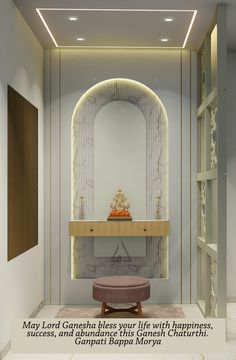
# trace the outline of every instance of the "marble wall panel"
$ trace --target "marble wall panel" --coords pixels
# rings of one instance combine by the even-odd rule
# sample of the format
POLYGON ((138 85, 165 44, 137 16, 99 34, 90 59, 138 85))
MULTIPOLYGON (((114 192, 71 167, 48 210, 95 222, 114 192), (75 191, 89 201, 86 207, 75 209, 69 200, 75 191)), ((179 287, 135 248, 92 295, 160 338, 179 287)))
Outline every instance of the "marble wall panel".
MULTIPOLYGON (((160 195, 160 212, 161 218, 168 218, 168 212, 168 122, 165 110, 157 95, 141 83, 127 79, 112 79, 100 83, 91 88, 82 96, 75 109, 72 122, 72 219, 79 219, 80 197, 84 197, 84 209, 85 219, 93 219, 94 184, 93 165, 94 139, 93 134, 94 120, 98 111, 106 104, 113 101, 127 101, 137 106, 142 112, 146 120, 147 148, 146 194, 147 219, 154 219, 156 215, 156 197, 160 195)), ((145 257, 120 256, 106 257, 94 257, 94 238, 72 238, 72 278, 88 278, 116 274, 137 274, 149 277, 167 277, 167 267, 168 239, 156 238, 147 238, 146 245, 147 249, 145 257)))

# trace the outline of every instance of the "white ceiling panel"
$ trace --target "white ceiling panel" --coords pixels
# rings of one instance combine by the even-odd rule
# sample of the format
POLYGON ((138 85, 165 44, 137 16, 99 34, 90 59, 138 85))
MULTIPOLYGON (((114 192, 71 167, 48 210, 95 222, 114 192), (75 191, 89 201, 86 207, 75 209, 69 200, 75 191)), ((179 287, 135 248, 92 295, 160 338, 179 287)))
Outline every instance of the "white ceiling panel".
MULTIPOLYGON (((63 9, 67 8, 72 10, 43 10, 42 14, 58 45, 63 46, 99 47, 103 46, 116 47, 182 47, 186 31, 189 25, 193 10, 197 10, 197 14, 195 19, 185 47, 186 49, 195 50, 197 49, 214 16, 217 3, 223 3, 215 0, 99 0, 13 0, 36 36, 45 48, 55 48, 56 46, 49 33, 37 13, 36 8, 54 8, 63 9), (162 20, 162 15, 158 12, 143 11, 144 10, 181 10, 179 14, 174 13, 175 21, 166 25, 162 20), (77 13, 80 20, 73 23, 69 23, 67 18, 69 14, 77 13), (168 43, 160 43, 161 36, 169 39, 168 43), (79 42, 75 38, 83 36, 86 40, 79 42), (141 10, 140 12, 128 11, 136 9, 141 10), (117 9, 122 9, 127 11, 115 11, 117 9), (182 10, 192 10, 189 13, 182 10), (72 9, 84 9, 82 10, 74 10, 72 9), (105 10, 110 8, 112 11, 105 10)), ((224 0, 228 7, 227 16, 227 41, 228 49, 236 52, 236 0, 224 0)))
POLYGON ((195 14, 194 10, 186 11, 166 11, 155 9, 101 9, 39 9, 41 15, 56 42, 57 46, 102 47, 183 47, 191 24, 195 14), (70 21, 70 17, 78 19, 74 21, 70 21), (165 21, 167 19, 173 21, 165 21))

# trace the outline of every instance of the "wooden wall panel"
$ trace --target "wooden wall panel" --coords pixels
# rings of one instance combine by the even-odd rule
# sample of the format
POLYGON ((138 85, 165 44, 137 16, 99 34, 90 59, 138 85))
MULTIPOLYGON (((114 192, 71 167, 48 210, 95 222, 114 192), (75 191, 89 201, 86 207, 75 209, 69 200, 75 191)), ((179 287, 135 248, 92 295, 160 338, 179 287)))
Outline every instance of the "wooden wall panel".
POLYGON ((8 85, 8 261, 28 250, 38 244, 38 111, 39 110, 8 85))

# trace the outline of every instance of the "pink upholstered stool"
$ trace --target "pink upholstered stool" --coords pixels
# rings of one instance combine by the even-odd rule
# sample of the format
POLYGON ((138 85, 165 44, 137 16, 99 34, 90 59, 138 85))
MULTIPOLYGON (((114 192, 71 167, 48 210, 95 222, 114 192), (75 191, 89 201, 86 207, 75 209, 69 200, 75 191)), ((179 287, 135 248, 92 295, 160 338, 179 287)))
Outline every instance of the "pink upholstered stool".
POLYGON ((94 280, 93 287, 93 297, 94 299, 102 302, 101 311, 101 316, 107 315, 113 312, 119 312, 128 311, 139 316, 143 315, 142 314, 141 301, 147 300, 150 296, 150 284, 148 279, 142 277, 134 276, 127 276, 124 275, 120 276, 111 276, 98 278, 94 280), (106 303, 133 303, 133 301, 137 305, 127 308, 123 309, 119 309, 111 307, 106 303))

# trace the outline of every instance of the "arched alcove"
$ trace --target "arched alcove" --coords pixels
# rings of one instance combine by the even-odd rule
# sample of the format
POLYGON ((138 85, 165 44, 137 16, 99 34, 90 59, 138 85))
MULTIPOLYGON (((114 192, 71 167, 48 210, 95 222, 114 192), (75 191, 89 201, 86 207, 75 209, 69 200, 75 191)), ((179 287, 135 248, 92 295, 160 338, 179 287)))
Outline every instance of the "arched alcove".
MULTIPOLYGON (((160 206, 161 218, 168 218, 168 121, 165 109, 159 98, 151 89, 136 81, 128 79, 110 79, 97 84, 88 90, 77 103, 72 116, 72 172, 71 176, 72 182, 71 205, 72 219, 80 219, 80 197, 84 198, 84 213, 86 219, 94 219, 94 171, 93 167, 94 153, 94 122, 96 115, 103 106, 114 101, 124 101, 134 104, 143 114, 146 122, 146 219, 156 219, 157 196, 161 199, 160 206)), ((111 257, 107 258, 103 257, 96 258, 93 254, 93 243, 94 239, 72 238, 72 278, 92 278, 103 275, 118 273, 140 274, 150 277, 168 277, 167 244, 166 238, 150 237, 147 242, 147 249, 146 256, 133 258, 128 256, 124 259, 111 257)))

